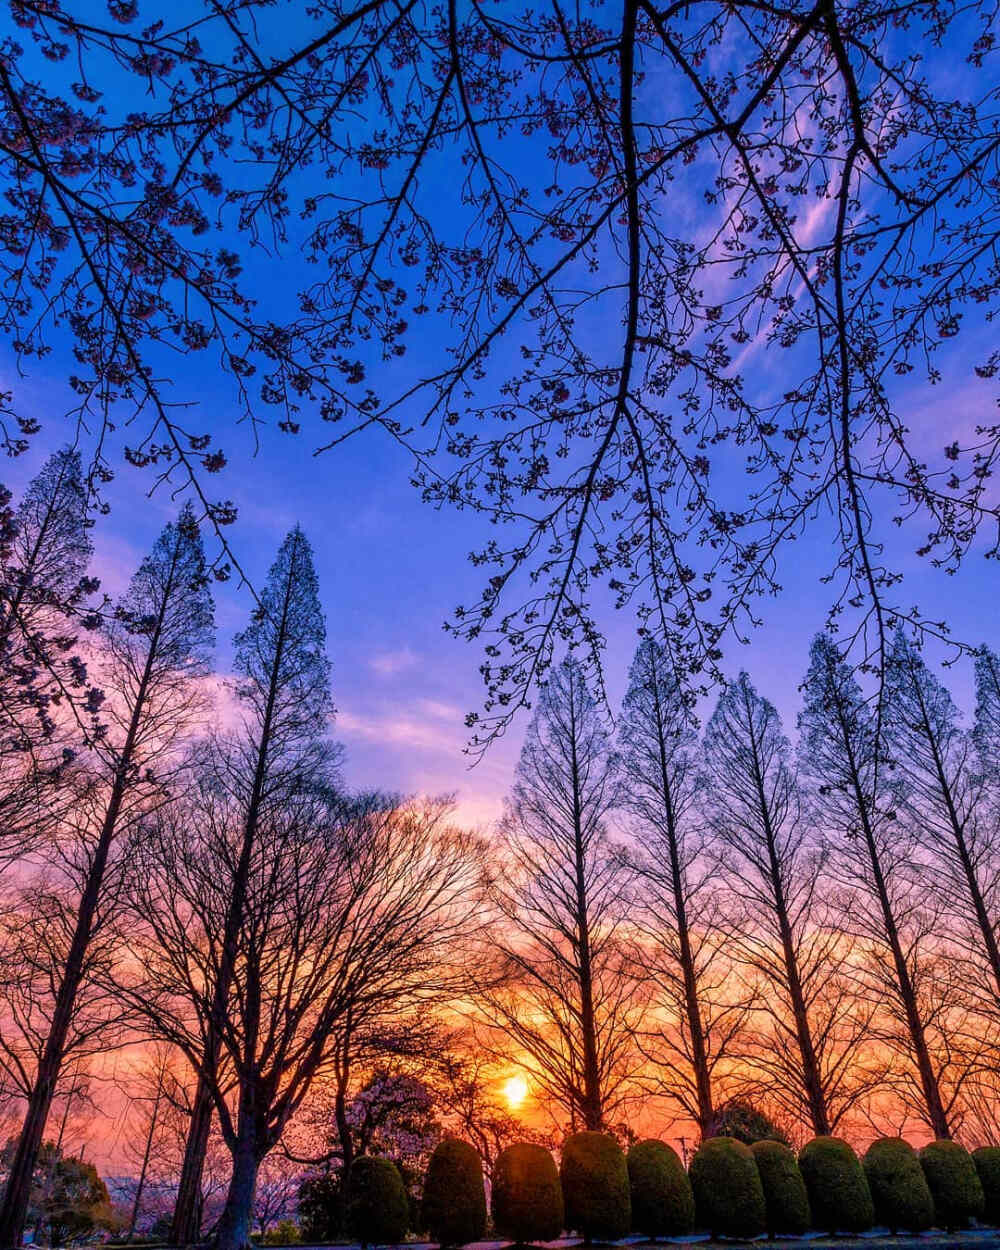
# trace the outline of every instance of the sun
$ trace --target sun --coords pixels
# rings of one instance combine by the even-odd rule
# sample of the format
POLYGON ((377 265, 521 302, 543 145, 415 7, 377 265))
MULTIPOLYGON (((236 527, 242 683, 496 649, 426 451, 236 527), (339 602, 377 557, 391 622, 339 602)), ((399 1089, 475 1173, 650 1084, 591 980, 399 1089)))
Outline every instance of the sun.
POLYGON ((514 1075, 507 1079, 503 1086, 503 1094, 510 1109, 516 1111, 524 1102, 529 1092, 527 1081, 521 1075, 514 1075))

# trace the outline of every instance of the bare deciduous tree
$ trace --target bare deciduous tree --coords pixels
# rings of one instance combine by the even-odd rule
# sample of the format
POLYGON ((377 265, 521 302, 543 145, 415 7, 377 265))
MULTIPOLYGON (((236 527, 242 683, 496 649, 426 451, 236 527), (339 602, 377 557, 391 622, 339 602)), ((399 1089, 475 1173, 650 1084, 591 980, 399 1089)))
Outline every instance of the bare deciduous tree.
POLYGON ((167 524, 102 631, 102 686, 109 696, 102 714, 108 726, 89 743, 99 781, 90 800, 72 814, 78 835, 74 843, 80 890, 64 961, 52 981, 53 1002, 49 1029, 37 1064, 0 1211, 0 1245, 20 1245, 35 1164, 70 1033, 91 947, 110 917, 115 892, 108 887, 122 880, 112 854, 121 833, 152 802, 163 796, 176 743, 201 715, 203 699, 199 678, 203 676, 213 639, 213 613, 199 531, 191 509, 184 509, 176 523, 167 524))
POLYGON ((492 896, 499 916, 494 947, 497 960, 496 980, 483 986, 481 999, 490 1021, 506 1035, 505 1046, 526 1051, 537 1083, 571 1119, 589 1129, 601 1129, 621 1104, 632 1045, 631 1015, 635 981, 626 965, 620 931, 628 887, 628 870, 608 837, 605 823, 621 797, 608 732, 602 715, 588 689, 581 666, 570 657, 552 671, 525 739, 514 785, 503 819, 504 871, 495 875, 492 896))
POLYGON ((640 854, 635 866, 643 885, 634 922, 638 930, 637 957, 655 989, 657 1027, 642 1025, 642 1050, 653 1063, 658 1086, 697 1126, 703 1137, 712 1136, 715 1126, 717 1094, 714 1079, 746 1017, 745 1005, 731 998, 732 985, 724 987, 728 970, 718 956, 717 894, 706 879, 711 871, 701 858, 704 850, 703 825, 696 810, 700 772, 695 721, 666 651, 653 640, 643 640, 635 654, 619 727, 623 807, 630 813, 640 854))
POLYGON ((244 822, 237 807, 231 819, 198 819, 198 809, 164 814, 147 832, 142 890, 135 900, 143 928, 130 945, 145 975, 135 992, 144 995, 162 1036, 174 1042, 199 1069, 210 1032, 217 1036, 235 1080, 231 1099, 213 1085, 215 1107, 234 1164, 227 1199, 215 1234, 220 1250, 240 1250, 249 1236, 256 1173, 317 1078, 330 1068, 346 1018, 390 1021, 408 1016, 419 1005, 455 995, 468 977, 454 950, 475 901, 478 842, 448 825, 442 805, 388 805, 383 801, 349 802, 318 786, 285 796, 283 806, 256 824, 229 988, 221 1013, 216 989, 228 931, 233 879, 243 863, 244 822))
POLYGON ((869 972, 875 984, 875 1001, 888 1004, 895 1023, 892 1040, 895 1051, 905 1057, 907 1070, 919 1093, 921 1113, 937 1138, 951 1136, 950 1108, 941 1088, 949 1065, 948 1045, 943 1035, 943 1010, 932 964, 923 955, 935 921, 914 898, 911 869, 913 844, 896 819, 897 788, 892 777, 884 740, 880 698, 869 704, 833 642, 822 633, 812 643, 810 668, 805 681, 805 704, 800 720, 803 770, 813 779, 819 811, 831 836, 836 838, 838 870, 851 889, 842 911, 842 923, 870 944, 869 972), (935 1035, 943 1044, 935 1048, 931 1043, 935 1035))

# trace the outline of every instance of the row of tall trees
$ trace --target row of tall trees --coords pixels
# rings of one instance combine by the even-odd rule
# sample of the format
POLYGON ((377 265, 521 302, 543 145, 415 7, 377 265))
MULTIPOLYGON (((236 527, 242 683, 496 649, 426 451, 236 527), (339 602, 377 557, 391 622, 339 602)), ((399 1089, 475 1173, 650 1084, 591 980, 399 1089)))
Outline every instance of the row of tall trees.
POLYGON ((547 674, 497 837, 490 845, 451 824, 446 803, 348 791, 336 742, 323 610, 308 540, 297 527, 284 538, 246 627, 235 636, 230 677, 213 675, 214 607, 198 519, 189 506, 165 527, 117 602, 101 601, 92 577, 88 495, 77 455, 57 453, 16 503, 4 494, 0 552, 0 801, 3 859, 0 929, 0 1074, 11 1131, 0 1220, 0 1245, 18 1245, 48 1140, 58 1151, 72 1106, 98 1104, 111 1053, 135 1046, 156 1061, 132 1092, 144 1108, 131 1227, 155 1173, 173 1196, 170 1238, 187 1245, 205 1232, 204 1195, 221 1180, 226 1193, 213 1230, 223 1250, 246 1244, 261 1177, 291 1164, 331 1171, 342 1191, 357 1152, 380 1148, 373 1090, 435 1087, 442 1113, 490 1157, 518 1126, 495 1102, 496 1075, 520 1066, 555 1124, 617 1128, 657 1108, 701 1137, 717 1131, 735 1098, 761 1104, 793 1133, 824 1133, 918 1118, 934 1136, 991 1136, 996 1116, 1000 1002, 997 914, 1000 885, 1000 660, 985 648, 978 657, 976 723, 966 730, 951 697, 903 631, 896 633, 877 687, 866 693, 829 635, 816 637, 803 683, 797 750, 746 673, 727 684, 701 732, 671 655, 653 638, 640 642, 616 725, 589 691, 584 668, 570 657, 547 674), (170 1136, 173 1173, 166 1183, 153 1159, 164 1132, 170 1136), (475 1045, 454 1041, 469 1026, 475 1045))
POLYGON ((612 1123, 639 1089, 658 1094, 703 1136, 715 1132, 724 1103, 738 1095, 763 1099, 792 1130, 826 1135, 858 1121, 914 1117, 943 1139, 971 1125, 994 1095, 1000 998, 996 961, 1000 856, 996 656, 984 648, 976 668, 978 699, 974 729, 965 730, 950 695, 903 632, 898 631, 878 690, 868 698, 828 634, 815 637, 804 682, 797 752, 784 734, 778 713, 744 672, 726 686, 701 735, 668 654, 652 639, 639 644, 615 734, 572 658, 551 673, 529 730, 504 822, 508 853, 518 871, 495 884, 493 896, 505 922, 495 980, 481 996, 486 1030, 499 1025, 524 1051, 540 1085, 572 1121, 592 1129, 612 1123))
POLYGON ((4 1074, 23 1111, 13 1142, 0 1213, 0 1245, 20 1245, 52 1104, 83 1060, 146 1037, 185 1060, 191 1088, 172 1234, 182 1245, 199 1238, 203 1168, 214 1122, 231 1156, 228 1193, 215 1233, 221 1247, 247 1243, 258 1171, 314 1084, 357 1039, 386 1031, 459 990, 464 972, 457 937, 466 932, 479 875, 479 842, 449 825, 446 804, 346 792, 334 741, 325 625, 309 543, 297 526, 284 540, 246 628, 236 636, 232 678, 221 689, 211 674, 215 616, 199 526, 190 506, 166 525, 119 600, 81 614, 96 586, 85 576, 90 549, 80 458, 70 451, 55 456, 6 517, 2 567, 3 779, 5 822, 4 994, 0 1047, 4 1074))

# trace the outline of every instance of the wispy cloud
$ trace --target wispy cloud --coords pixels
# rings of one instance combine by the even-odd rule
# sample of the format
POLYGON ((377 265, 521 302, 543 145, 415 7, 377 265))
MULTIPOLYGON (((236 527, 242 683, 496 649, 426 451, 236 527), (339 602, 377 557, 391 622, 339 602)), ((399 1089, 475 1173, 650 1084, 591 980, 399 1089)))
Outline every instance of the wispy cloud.
POLYGON ((369 661, 369 667, 382 677, 392 676, 411 669, 418 663, 419 657, 408 645, 399 649, 377 653, 369 661))

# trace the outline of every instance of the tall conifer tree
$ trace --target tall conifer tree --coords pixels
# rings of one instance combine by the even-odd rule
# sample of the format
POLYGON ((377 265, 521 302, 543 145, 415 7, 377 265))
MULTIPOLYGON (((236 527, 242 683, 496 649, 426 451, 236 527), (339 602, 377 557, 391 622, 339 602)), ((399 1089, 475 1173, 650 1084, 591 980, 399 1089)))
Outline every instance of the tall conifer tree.
POLYGON ((911 846, 898 827, 896 808, 899 794, 886 751, 880 704, 866 701, 853 673, 828 635, 818 634, 811 647, 809 670, 804 684, 805 704, 800 717, 802 767, 814 782, 815 800, 824 825, 837 840, 838 857, 859 893, 859 901, 870 900, 871 914, 852 909, 852 924, 862 924, 875 943, 879 960, 888 966, 882 985, 890 994, 903 1025, 902 1044, 919 1092, 922 1113, 936 1138, 951 1136, 950 1120, 941 1086, 941 1071, 934 1061, 929 1036, 929 1016, 918 999, 920 941, 905 936, 902 920, 910 914, 909 885, 906 875, 911 846))
POLYGON ((669 1030, 660 1033, 667 1052, 659 1065, 666 1090, 697 1123, 703 1138, 713 1135, 715 1106, 712 1076, 740 1013, 729 1009, 714 1018, 711 1006, 704 999, 704 983, 710 974, 712 947, 703 869, 696 863, 703 846, 696 809, 699 772, 695 721, 663 646, 649 639, 640 643, 632 664, 620 722, 619 740, 624 806, 634 819, 634 831, 642 851, 637 867, 645 886, 645 902, 636 918, 643 931, 638 950, 652 980, 663 993, 671 1019, 669 1030))
POLYGON ((202 708, 198 679, 206 673, 214 634, 213 611, 199 529, 192 510, 185 508, 176 523, 168 523, 104 626, 102 634, 102 685, 108 697, 102 713, 107 731, 95 736, 91 751, 100 796, 93 825, 83 830, 83 874, 76 920, 63 965, 58 972, 50 1029, 40 1060, 12 1160, 0 1212, 0 1247, 21 1244, 35 1164, 62 1064, 89 947, 101 918, 105 879, 113 849, 123 830, 139 816, 150 798, 163 795, 166 766, 178 739, 188 730, 202 708))
POLYGON ((943 872, 935 879, 939 892, 946 893, 956 919, 965 914, 978 938, 971 943, 977 964, 987 972, 995 1002, 1000 1003, 1000 945, 997 938, 997 835, 987 797, 986 782, 972 736, 961 727, 957 710, 948 691, 931 672, 918 651, 899 630, 894 640, 887 669, 886 729, 895 767, 904 784, 901 805, 918 840, 928 848, 943 872))
POLYGON ((493 1021, 533 1057, 538 1081, 578 1126, 600 1130, 619 1101, 631 1043, 628 1016, 629 987, 619 937, 626 891, 626 873, 606 833, 606 822, 620 795, 607 725, 586 685, 581 665, 569 657, 551 672, 529 726, 503 822, 508 869, 497 879, 494 899, 503 917, 497 944, 501 986, 484 997, 493 1021))
POLYGON ((706 813, 722 849, 721 864, 740 907, 740 920, 729 932, 735 949, 778 990, 782 1009, 767 1008, 774 1023, 773 1037, 764 1041, 761 1055, 774 1053, 780 1066, 771 1071, 775 1078, 786 1068, 790 1079, 774 1082, 788 1087, 796 1112, 802 1112, 816 1135, 831 1133, 830 1087, 824 1077, 821 1047, 828 1040, 832 1021, 817 1029, 816 1015, 823 985, 830 973, 827 944, 818 939, 813 908, 817 867, 801 814, 798 789, 789 748, 775 707, 757 693, 745 671, 725 689, 707 726, 703 746, 708 782, 706 813))
POLYGON ((191 1244, 199 1238, 201 1184, 214 1107, 214 1093, 221 1053, 220 1030, 231 988, 252 860, 260 822, 267 812, 304 785, 330 771, 332 748, 328 737, 333 709, 329 662, 325 653, 326 631, 310 544, 297 525, 283 541, 249 626, 236 637, 234 689, 243 717, 239 732, 215 754, 220 781, 241 813, 241 837, 232 881, 204 1053, 201 1059, 172 1226, 172 1240, 179 1245, 191 1244))

